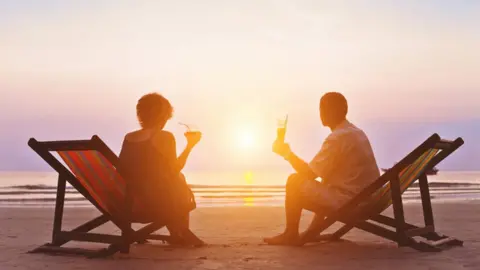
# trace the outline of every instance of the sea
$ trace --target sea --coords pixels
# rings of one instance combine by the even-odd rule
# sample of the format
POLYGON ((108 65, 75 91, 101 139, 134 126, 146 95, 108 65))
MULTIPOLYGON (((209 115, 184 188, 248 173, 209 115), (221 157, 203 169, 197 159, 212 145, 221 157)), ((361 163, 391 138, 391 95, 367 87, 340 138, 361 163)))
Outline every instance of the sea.
MULTIPOLYGON (((291 172, 284 171, 207 172, 202 171, 184 172, 195 195, 198 207, 221 207, 244 206, 248 207, 263 206, 282 206, 284 201, 286 179, 291 172)), ((57 181, 57 174, 52 172, 0 172, 0 207, 54 207, 57 181)), ((440 171, 437 175, 429 176, 430 190, 431 199, 435 202, 480 200, 480 171, 440 171)), ((92 207, 89 202, 72 187, 67 184, 66 199, 66 207, 92 207)), ((404 203, 420 203, 420 197, 419 187, 414 185, 403 194, 404 203)))

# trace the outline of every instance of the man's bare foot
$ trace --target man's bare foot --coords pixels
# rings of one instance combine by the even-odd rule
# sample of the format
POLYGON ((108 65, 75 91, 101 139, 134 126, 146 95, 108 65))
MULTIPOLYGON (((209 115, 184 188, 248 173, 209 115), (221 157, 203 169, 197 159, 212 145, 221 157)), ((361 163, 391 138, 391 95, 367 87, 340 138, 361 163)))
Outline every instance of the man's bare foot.
POLYGON ((273 237, 267 238, 263 238, 264 242, 270 245, 280 245, 297 246, 299 243, 300 238, 298 233, 291 233, 285 232, 281 234, 273 237))

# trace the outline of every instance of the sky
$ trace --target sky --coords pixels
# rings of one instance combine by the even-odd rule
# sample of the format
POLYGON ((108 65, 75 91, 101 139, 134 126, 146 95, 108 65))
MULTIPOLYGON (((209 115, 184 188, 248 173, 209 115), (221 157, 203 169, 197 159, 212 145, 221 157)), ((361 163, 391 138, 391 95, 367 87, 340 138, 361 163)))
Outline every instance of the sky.
POLYGON ((287 165, 269 150, 275 136, 276 120, 288 114, 290 119, 287 139, 298 153, 308 160, 315 154, 328 132, 318 121, 318 100, 327 91, 339 91, 346 95, 350 106, 349 119, 365 130, 370 137, 381 166, 389 166, 434 131, 452 137, 463 136, 468 144, 445 166, 450 169, 480 169, 480 148, 475 141, 480 133, 480 18, 480 2, 472 0, 376 1, 308 1, 266 0, 234 1, 56 0, 0 0, 0 123, 2 127, 0 146, 7 150, 0 154, 0 170, 43 169, 42 162, 25 144, 29 137, 47 140, 86 138, 97 133, 118 153, 124 133, 136 129, 135 104, 140 96, 149 92, 160 92, 170 99, 175 108, 175 115, 167 127, 178 137, 179 152, 184 145, 182 122, 195 125, 204 133, 204 139, 192 155, 187 169, 232 169, 267 168, 287 165))

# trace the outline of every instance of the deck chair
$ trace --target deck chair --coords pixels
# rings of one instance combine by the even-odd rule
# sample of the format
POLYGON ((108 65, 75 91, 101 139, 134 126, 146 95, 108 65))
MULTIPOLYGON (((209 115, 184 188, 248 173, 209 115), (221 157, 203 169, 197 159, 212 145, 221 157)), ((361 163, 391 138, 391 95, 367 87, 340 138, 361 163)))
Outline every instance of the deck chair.
POLYGON ((393 241, 400 246, 408 246, 420 251, 440 251, 447 247, 463 245, 463 242, 454 238, 437 233, 435 228, 428 183, 426 172, 438 164, 465 143, 460 137, 453 141, 442 140, 438 134, 434 134, 425 141, 399 162, 383 174, 373 183, 339 209, 335 211, 331 211, 315 230, 309 233, 307 242, 333 241, 338 240, 352 229, 356 228, 393 241), (417 179, 420 190, 425 227, 419 227, 405 222, 402 199, 402 195, 417 179), (345 224, 332 234, 320 234, 336 222, 345 224), (393 206, 394 218, 380 214, 392 205, 393 206), (415 237, 423 239, 417 241, 415 237))
POLYGON ((58 179, 52 241, 30 252, 81 254, 90 257, 102 257, 112 255, 117 252, 128 253, 131 244, 136 242, 143 243, 149 239, 167 242, 171 240, 170 236, 153 234, 166 225, 159 221, 151 222, 134 214, 142 208, 141 203, 133 197, 129 185, 116 169, 119 159, 98 136, 94 136, 89 140, 55 141, 38 141, 33 138, 29 140, 28 145, 55 170, 58 172, 58 179), (96 208, 100 211, 101 215, 69 231, 62 230, 62 225, 66 186, 67 182, 89 201, 96 208), (71 241, 92 242, 109 244, 107 248, 95 250, 61 247, 71 241), (115 235, 92 233, 90 231, 108 222, 111 222, 120 229, 122 235, 115 235), (132 229, 132 223, 141 223, 145 226, 137 230, 132 229), (60 158, 56 157, 55 152, 60 158))

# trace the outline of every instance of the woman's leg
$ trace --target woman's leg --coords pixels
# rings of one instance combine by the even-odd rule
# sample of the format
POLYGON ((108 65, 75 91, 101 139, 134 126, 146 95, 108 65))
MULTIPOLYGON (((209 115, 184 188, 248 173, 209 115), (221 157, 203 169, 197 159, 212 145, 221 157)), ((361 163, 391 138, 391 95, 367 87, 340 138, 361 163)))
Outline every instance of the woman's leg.
POLYGON ((173 222, 169 224, 166 226, 169 231, 171 235, 176 234, 178 235, 180 232, 186 229, 189 229, 189 215, 188 215, 185 217, 180 218, 175 222, 173 222))
POLYGON ((173 239, 173 242, 176 244, 188 246, 202 246, 206 244, 194 234, 190 231, 189 226, 189 218, 188 214, 181 218, 177 219, 177 221, 169 224, 167 227, 173 239))
POLYGON ((193 194, 188 186, 184 175, 181 173, 178 180, 182 183, 178 187, 184 190, 178 194, 181 194, 180 202, 188 202, 184 204, 185 206, 184 214, 175 219, 174 223, 167 225, 167 227, 170 232, 172 236, 177 237, 183 241, 185 245, 201 246, 205 244, 205 243, 189 230, 189 213, 195 206, 191 207, 195 200, 194 199, 193 194))

